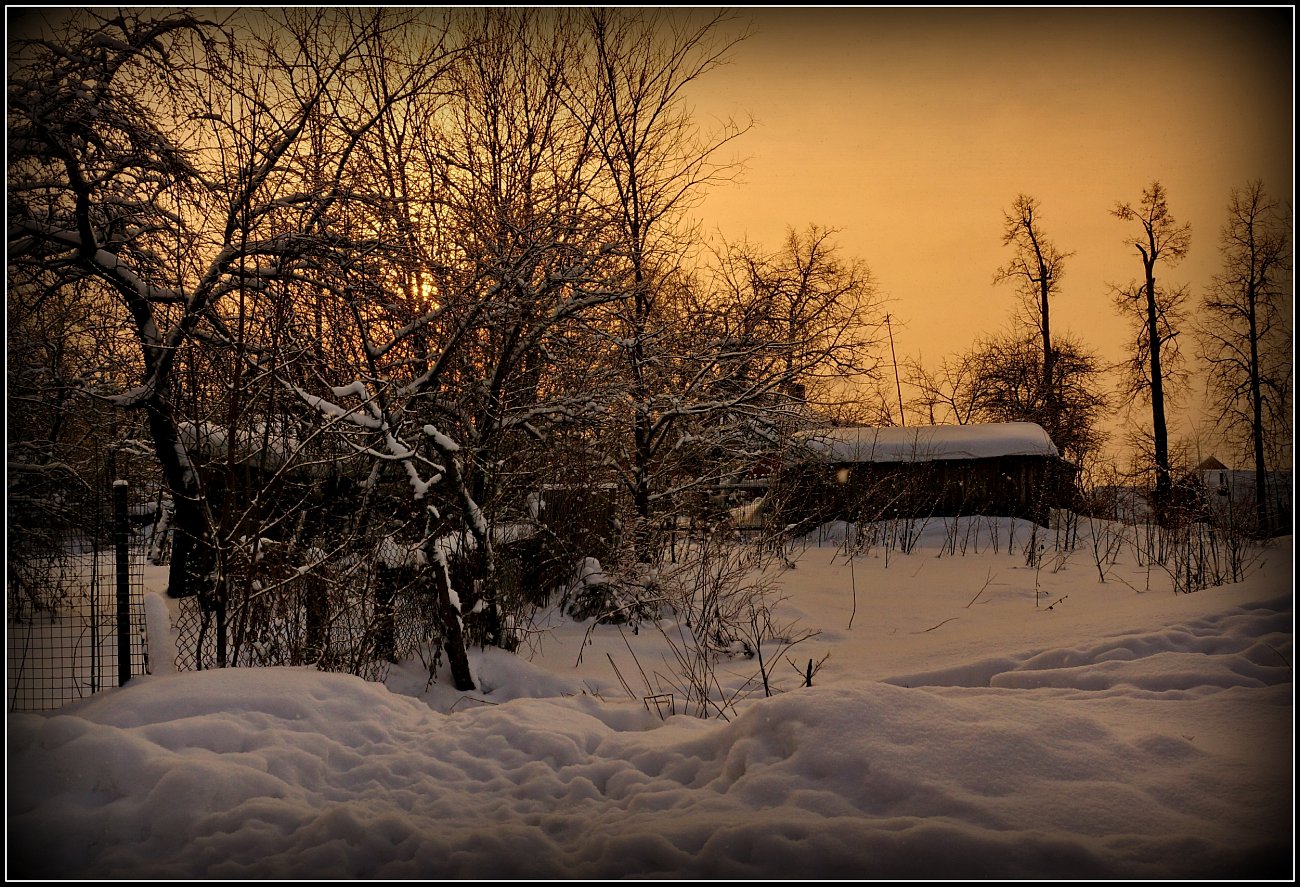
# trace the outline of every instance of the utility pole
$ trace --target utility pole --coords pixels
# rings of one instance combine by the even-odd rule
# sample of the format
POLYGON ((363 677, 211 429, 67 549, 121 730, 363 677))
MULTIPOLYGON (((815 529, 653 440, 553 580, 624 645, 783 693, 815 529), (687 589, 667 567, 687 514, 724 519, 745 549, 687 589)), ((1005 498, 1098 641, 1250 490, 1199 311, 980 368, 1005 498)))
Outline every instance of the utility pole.
POLYGON ((901 391, 901 384, 894 346, 894 341, 892 333, 891 317, 888 313, 884 316, 889 336, 891 351, 891 359, 893 363, 898 399, 900 407, 900 426, 906 427, 903 397, 901 391))

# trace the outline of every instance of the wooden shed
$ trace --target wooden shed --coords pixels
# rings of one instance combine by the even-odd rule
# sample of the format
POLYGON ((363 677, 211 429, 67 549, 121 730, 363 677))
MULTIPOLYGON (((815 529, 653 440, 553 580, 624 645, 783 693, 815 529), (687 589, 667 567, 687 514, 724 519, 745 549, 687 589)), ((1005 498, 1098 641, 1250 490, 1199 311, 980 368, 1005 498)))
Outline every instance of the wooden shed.
POLYGON ((1044 428, 1032 423, 999 423, 978 425, 903 427, 854 427, 821 429, 797 435, 780 476, 777 496, 785 523, 812 524, 834 519, 866 521, 903 517, 986 515, 1019 517, 1047 524, 1051 508, 1070 507, 1074 501, 1076 467, 1063 460, 1044 428))

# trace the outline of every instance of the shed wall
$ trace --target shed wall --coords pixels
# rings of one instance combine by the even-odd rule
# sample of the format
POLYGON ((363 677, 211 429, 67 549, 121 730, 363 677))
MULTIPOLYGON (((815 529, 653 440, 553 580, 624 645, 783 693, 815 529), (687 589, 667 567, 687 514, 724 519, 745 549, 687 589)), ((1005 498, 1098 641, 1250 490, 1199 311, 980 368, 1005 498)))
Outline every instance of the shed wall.
POLYGON ((1018 517, 1046 524, 1052 507, 1068 507, 1073 503, 1074 468, 1060 459, 1030 456, 1008 456, 983 459, 877 463, 845 463, 803 462, 786 468, 777 483, 784 523, 818 523, 834 519, 866 521, 903 517, 982 515, 1018 517))

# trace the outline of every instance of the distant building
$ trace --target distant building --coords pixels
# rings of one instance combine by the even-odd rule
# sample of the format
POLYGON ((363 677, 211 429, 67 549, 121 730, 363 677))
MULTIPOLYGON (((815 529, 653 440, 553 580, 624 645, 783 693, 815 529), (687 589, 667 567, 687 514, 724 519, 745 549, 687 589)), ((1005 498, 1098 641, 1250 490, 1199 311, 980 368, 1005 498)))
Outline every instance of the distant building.
MULTIPOLYGON (((1198 465, 1185 480, 1186 485, 1192 487, 1213 521, 1238 525, 1252 525, 1257 518, 1256 500, 1256 476, 1253 470, 1231 470, 1213 455, 1198 465)), ((1266 535, 1283 535, 1292 531, 1293 523, 1293 476, 1291 471, 1268 471, 1265 476, 1266 513, 1267 525, 1262 532, 1266 535)))
POLYGON ((778 497, 787 522, 819 522, 830 519, 873 520, 911 516, 997 515, 1026 518, 1046 525, 1051 509, 1073 505, 1076 468, 1061 458, 1058 449, 1040 425, 1020 422, 953 426, 831 428, 797 434, 780 476, 778 497))

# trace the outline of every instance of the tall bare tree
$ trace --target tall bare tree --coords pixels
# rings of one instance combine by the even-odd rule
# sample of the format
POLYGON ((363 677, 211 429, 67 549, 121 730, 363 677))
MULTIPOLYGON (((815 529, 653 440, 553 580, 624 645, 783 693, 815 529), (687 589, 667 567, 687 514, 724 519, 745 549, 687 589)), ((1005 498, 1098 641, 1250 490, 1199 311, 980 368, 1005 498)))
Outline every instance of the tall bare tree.
POLYGON ((1065 260, 1074 254, 1060 251, 1043 231, 1039 201, 1022 193, 1004 215, 1004 245, 1012 248, 1013 258, 994 274, 994 283, 1011 282, 1021 297, 1030 322, 1037 330, 1041 340, 1040 385, 1041 423, 1054 440, 1058 439, 1057 418, 1061 408, 1056 401, 1054 380, 1056 355, 1053 348, 1050 317, 1051 298, 1059 294, 1065 260))
POLYGON ((594 144, 601 161, 598 180, 616 232, 606 248, 620 260, 622 279, 618 285, 627 296, 613 320, 617 330, 612 340, 625 368, 626 414, 617 419, 626 429, 615 458, 632 500, 633 529, 640 558, 649 559, 649 527, 656 494, 654 476, 657 453, 666 440, 665 429, 676 422, 677 406, 662 397, 664 381, 657 340, 663 334, 670 303, 681 290, 686 240, 682 226, 684 214, 710 185, 735 178, 736 165, 720 157, 720 151, 746 128, 729 122, 713 133, 701 130, 685 101, 689 87, 725 62, 732 48, 744 37, 730 14, 667 10, 593 10, 586 11, 586 59, 568 80, 568 99, 580 116, 591 121, 594 144))
MULTIPOLYGON (((368 168, 376 185, 402 212, 387 220, 393 235, 407 238, 411 258, 404 281, 358 264, 354 293, 371 293, 363 302, 353 296, 351 327, 364 346, 366 378, 381 383, 354 390, 368 410, 377 409, 397 447, 378 437, 378 451, 401 455, 416 490, 443 490, 441 531, 460 531, 472 539, 473 584, 459 590, 460 610, 483 614, 477 641, 508 645, 509 601, 501 599, 493 525, 506 509, 522 507, 527 481, 518 475, 559 426, 583 410, 582 395, 557 385, 551 369, 586 314, 624 295, 603 280, 611 260, 600 248, 608 214, 593 196, 592 126, 563 101, 562 80, 578 49, 574 17, 567 13, 468 11, 456 17, 461 50, 448 74, 447 94, 416 101, 420 123, 409 128, 378 131, 368 168)), ((319 387, 303 395, 329 416, 346 410, 319 387)), ((375 102, 388 88, 378 70, 370 88, 375 102)), ((353 436, 368 432, 339 426, 353 436)))
MULTIPOLYGON (((231 236, 242 200, 240 187, 232 181, 226 215, 226 241, 204 270, 182 262, 200 238, 188 223, 220 209, 221 202, 194 149, 197 127, 162 97, 170 95, 180 103, 193 100, 203 87, 193 76, 195 69, 223 63, 218 54, 220 31, 190 14, 66 13, 44 33, 19 43, 9 83, 11 150, 9 161, 10 268, 46 276, 55 287, 78 285, 107 313, 121 317, 132 331, 137 348, 128 371, 136 378, 111 393, 123 407, 140 407, 147 415, 154 448, 178 503, 178 518, 187 531, 200 534, 210 521, 202 506, 202 495, 179 438, 171 380, 182 349, 218 298, 239 251, 231 236), (159 91, 159 104, 148 105, 146 97, 159 91)), ((261 183, 275 159, 246 171, 244 194, 261 183)))
POLYGON ((1191 225, 1178 223, 1169 211, 1165 189, 1158 180, 1146 189, 1137 204, 1117 203, 1111 214, 1119 220, 1136 224, 1138 230, 1124 241, 1137 251, 1142 263, 1145 278, 1126 288, 1116 288, 1115 301, 1119 310, 1135 320, 1136 335, 1129 376, 1131 390, 1148 397, 1152 411, 1152 440, 1155 481, 1153 504, 1158 519, 1164 521, 1172 487, 1167 421, 1167 383, 1174 367, 1177 353, 1176 338, 1180 333, 1181 308, 1186 299, 1186 289, 1157 284, 1157 268, 1176 265, 1186 256, 1191 240, 1191 225))
POLYGON ((1208 391, 1229 436, 1245 446, 1253 462, 1257 530, 1267 534, 1282 516, 1270 507, 1267 481, 1270 459, 1288 458, 1293 429, 1291 417, 1293 374, 1292 278, 1291 231, 1288 213, 1280 202, 1268 196, 1259 179, 1230 191, 1228 218, 1221 235, 1222 271, 1215 276, 1202 301, 1202 321, 1198 329, 1202 355, 1208 366, 1208 391))

